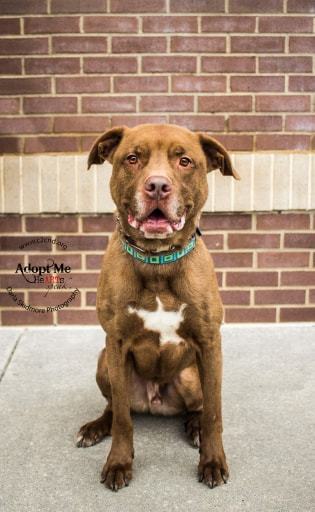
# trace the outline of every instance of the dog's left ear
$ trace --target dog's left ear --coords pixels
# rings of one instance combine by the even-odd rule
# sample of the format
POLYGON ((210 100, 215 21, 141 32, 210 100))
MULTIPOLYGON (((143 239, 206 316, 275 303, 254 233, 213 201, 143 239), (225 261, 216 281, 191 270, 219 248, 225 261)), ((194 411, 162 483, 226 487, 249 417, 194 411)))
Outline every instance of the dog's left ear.
POLYGON ((114 153, 123 137, 127 127, 123 126, 110 129, 99 137, 94 143, 90 151, 88 159, 88 169, 94 164, 102 164, 106 159, 112 163, 112 158, 114 153))
POLYGON ((236 170, 234 169, 230 158, 226 150, 218 141, 207 135, 203 133, 199 133, 199 140, 207 159, 208 171, 216 169, 220 169, 221 173, 226 176, 226 175, 233 176, 235 179, 240 180, 240 177, 236 170))

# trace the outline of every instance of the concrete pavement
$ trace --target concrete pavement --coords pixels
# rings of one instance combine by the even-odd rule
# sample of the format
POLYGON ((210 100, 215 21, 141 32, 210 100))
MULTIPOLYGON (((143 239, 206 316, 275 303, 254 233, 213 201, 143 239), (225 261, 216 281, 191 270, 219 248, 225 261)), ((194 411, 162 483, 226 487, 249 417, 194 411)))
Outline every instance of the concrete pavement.
POLYGON ((314 510, 314 457, 311 452, 314 436, 314 386, 315 324, 260 325, 227 325, 223 328, 224 372, 223 402, 224 406, 224 439, 231 475, 228 485, 211 490, 197 482, 198 451, 188 445, 184 436, 182 419, 144 416, 134 416, 135 452, 133 479, 129 487, 114 494, 99 483, 100 472, 110 445, 110 438, 91 448, 79 449, 75 447, 75 435, 81 424, 96 417, 105 405, 94 379, 97 355, 103 344, 103 332, 97 327, 35 328, 1 328, 0 333, 0 420, 0 512, 90 512, 135 512, 212 511, 289 512, 314 510))

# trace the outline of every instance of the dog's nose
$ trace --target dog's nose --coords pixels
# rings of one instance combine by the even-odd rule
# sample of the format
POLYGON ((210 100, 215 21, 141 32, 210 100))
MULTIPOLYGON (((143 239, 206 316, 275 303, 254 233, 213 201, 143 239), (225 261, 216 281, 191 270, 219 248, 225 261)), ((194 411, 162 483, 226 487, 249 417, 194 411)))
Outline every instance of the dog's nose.
POLYGON ((152 199, 164 199, 170 194, 172 190, 172 186, 170 181, 166 177, 162 176, 151 176, 145 181, 144 188, 146 195, 152 199))

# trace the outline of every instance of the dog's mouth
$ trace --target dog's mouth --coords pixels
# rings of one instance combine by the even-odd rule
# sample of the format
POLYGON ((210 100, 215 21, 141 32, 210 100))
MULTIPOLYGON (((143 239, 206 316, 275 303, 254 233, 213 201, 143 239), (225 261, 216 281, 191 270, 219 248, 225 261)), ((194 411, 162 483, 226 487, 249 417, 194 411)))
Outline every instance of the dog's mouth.
POLYGON ((175 220, 169 218, 160 208, 155 208, 144 218, 138 219, 130 213, 128 215, 128 222, 130 226, 143 232, 146 238, 152 238, 157 237, 168 236, 174 232, 179 231, 185 226, 186 212, 179 218, 175 220))

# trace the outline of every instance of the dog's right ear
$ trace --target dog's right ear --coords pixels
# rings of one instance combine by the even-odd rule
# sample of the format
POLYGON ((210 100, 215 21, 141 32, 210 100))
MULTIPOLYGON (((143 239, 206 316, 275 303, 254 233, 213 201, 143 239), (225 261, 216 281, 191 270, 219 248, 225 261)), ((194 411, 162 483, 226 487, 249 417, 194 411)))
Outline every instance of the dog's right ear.
POLYGON ((102 164, 106 160, 112 163, 112 158, 114 153, 123 137, 127 127, 124 126, 120 127, 116 127, 109 130, 100 136, 94 143, 90 151, 88 158, 88 169, 94 164, 102 164))

